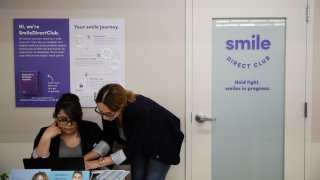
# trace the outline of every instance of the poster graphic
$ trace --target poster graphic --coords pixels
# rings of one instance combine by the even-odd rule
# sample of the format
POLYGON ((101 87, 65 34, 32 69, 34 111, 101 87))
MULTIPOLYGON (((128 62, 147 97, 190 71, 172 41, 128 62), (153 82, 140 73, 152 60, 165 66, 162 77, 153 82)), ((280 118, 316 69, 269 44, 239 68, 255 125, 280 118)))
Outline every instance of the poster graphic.
POLYGON ((90 171, 82 171, 77 170, 73 171, 51 171, 49 178, 49 180, 89 180, 90 178, 90 171))
POLYGON ((49 20, 43 19, 14 19, 14 50, 16 89, 16 107, 33 106, 53 106, 62 93, 70 91, 69 84, 69 71, 70 67, 69 62, 69 36, 68 19, 53 19, 49 20))
POLYGON ((77 94, 83 107, 94 107, 94 96, 101 87, 108 83, 115 82, 125 86, 125 70, 124 19, 14 19, 14 57, 15 65, 16 107, 49 107, 54 106, 56 102, 63 93, 70 92, 77 94))
POLYGON ((46 180, 89 180, 90 178, 90 171, 82 171, 78 170, 72 171, 64 171, 62 170, 58 171, 47 169, 12 169, 10 175, 10 179, 13 180, 35 180, 33 179, 39 180, 37 179, 46 180))
POLYGON ((79 96, 82 105, 91 107, 95 106, 94 96, 103 85, 110 83, 118 83, 124 85, 125 74, 124 63, 124 48, 124 22, 117 19, 71 19, 70 22, 70 67, 71 65, 70 71, 71 75, 70 84, 71 91, 79 96))
POLYGON ((46 179, 48 180, 50 175, 51 171, 50 169, 12 169, 10 173, 10 180, 24 180, 29 179, 27 180, 40 179, 46 179))

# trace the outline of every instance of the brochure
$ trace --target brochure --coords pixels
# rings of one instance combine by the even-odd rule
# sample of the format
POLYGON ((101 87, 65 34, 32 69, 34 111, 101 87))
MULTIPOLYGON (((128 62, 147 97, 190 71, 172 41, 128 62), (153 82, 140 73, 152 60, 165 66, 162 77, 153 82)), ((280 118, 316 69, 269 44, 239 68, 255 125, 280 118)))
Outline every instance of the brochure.
POLYGON ((37 179, 46 180, 89 180, 90 175, 90 171, 53 171, 49 169, 13 169, 15 170, 11 170, 10 176, 10 180, 32 180, 34 179, 39 180, 37 179))
POLYGON ((95 171, 91 171, 91 175, 90 180, 123 180, 130 172, 131 171, 119 170, 97 170, 95 171))

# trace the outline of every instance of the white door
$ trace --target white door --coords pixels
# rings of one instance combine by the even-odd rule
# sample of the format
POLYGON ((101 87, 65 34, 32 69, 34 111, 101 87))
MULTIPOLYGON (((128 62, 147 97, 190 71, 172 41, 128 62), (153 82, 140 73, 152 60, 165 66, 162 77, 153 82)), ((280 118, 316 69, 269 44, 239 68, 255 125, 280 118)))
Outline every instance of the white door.
POLYGON ((190 119, 187 124, 187 175, 187 179, 198 180, 265 180, 304 180, 304 157, 305 129, 304 118, 306 51, 306 0, 226 0, 222 1, 212 0, 188 0, 187 5, 187 115, 190 119), (200 123, 195 119, 196 115, 206 122, 200 123))

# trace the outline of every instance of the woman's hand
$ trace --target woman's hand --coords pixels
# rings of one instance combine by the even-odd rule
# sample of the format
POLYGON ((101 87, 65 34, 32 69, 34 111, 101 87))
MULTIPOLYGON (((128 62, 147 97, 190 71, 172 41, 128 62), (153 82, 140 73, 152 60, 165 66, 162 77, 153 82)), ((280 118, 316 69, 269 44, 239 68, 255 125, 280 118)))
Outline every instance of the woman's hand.
POLYGON ((54 123, 49 126, 45 131, 43 135, 43 138, 50 139, 51 139, 56 136, 60 134, 61 134, 61 129, 58 127, 57 122, 58 121, 54 121, 54 123))
POLYGON ((99 161, 97 160, 93 160, 89 161, 85 161, 85 169, 88 170, 95 169, 100 167, 99 161))

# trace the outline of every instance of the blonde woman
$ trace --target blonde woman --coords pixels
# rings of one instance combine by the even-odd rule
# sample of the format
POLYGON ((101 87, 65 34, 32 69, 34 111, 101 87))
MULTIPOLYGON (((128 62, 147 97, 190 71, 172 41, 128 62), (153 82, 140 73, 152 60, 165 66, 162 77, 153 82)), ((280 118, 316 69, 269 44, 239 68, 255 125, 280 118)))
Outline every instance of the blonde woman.
POLYGON ((146 179, 159 180, 165 179, 167 173, 171 165, 177 165, 180 161, 179 153, 184 136, 180 129, 180 120, 174 115, 166 109, 152 100, 142 95, 136 94, 125 89, 120 84, 108 84, 100 89, 95 100, 97 105, 95 111, 101 116, 103 125, 104 137, 111 148, 116 140, 125 147, 111 154, 110 156, 103 157, 98 160, 86 162, 87 166, 94 169, 95 168, 113 164, 131 163, 131 174, 133 180, 142 180, 146 179))

